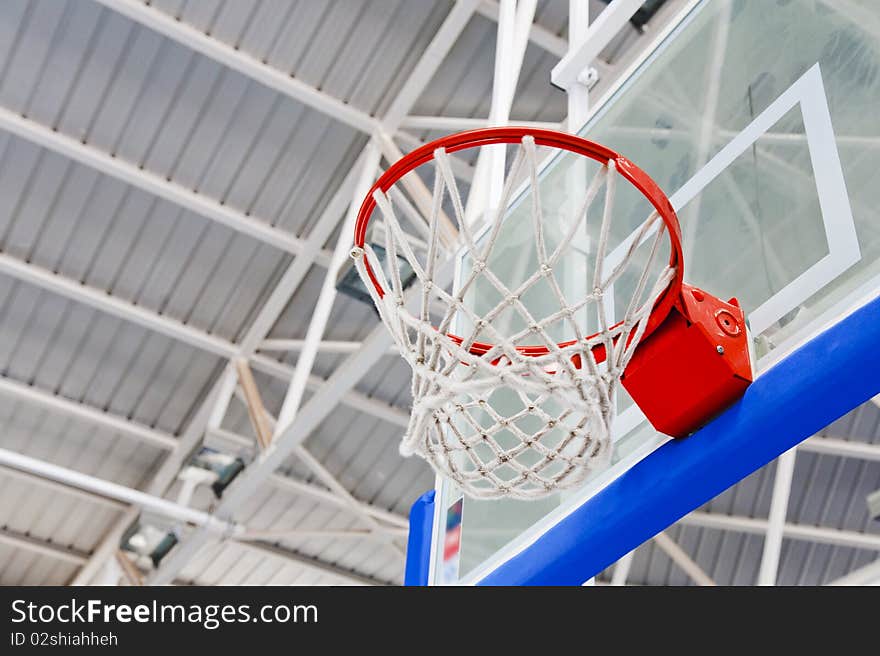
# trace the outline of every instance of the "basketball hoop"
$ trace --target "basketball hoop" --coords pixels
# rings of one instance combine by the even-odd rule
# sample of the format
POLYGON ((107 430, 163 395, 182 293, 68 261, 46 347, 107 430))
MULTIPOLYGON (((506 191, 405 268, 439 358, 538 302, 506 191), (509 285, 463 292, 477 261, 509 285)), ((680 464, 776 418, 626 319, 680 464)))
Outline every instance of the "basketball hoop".
POLYGON ((615 151, 576 136, 550 130, 503 126, 450 135, 418 148, 391 166, 373 186, 358 212, 352 256, 382 320, 412 370, 413 411, 400 451, 405 455, 417 453, 473 497, 537 498, 579 484, 590 471, 609 462, 617 385, 621 381, 658 430, 678 436, 686 435, 729 404, 751 380, 744 315, 733 298, 728 304, 683 283, 683 257, 679 222, 667 196, 646 173, 615 151), (497 211, 488 220, 482 243, 467 221, 449 155, 458 151, 501 144, 519 144, 497 211), (545 223, 539 188, 537 147, 566 151, 600 164, 569 226, 553 240, 545 223), (493 251, 519 178, 531 196, 529 215, 537 264, 534 271, 512 284, 501 278, 493 251), (396 184, 415 169, 434 165, 434 188, 424 250, 420 255, 401 225, 400 208, 407 204, 396 184), (576 236, 590 228, 591 206, 604 189, 604 203, 581 297, 568 299, 554 269, 570 255, 576 236), (636 189, 652 207, 649 216, 618 249, 622 254, 612 263, 609 251, 618 177, 636 189), (442 254, 444 205, 452 209, 461 246, 459 280, 454 294, 435 282, 442 254), (708 349, 723 368, 711 367, 713 381, 669 372, 669 357, 688 370, 687 359, 708 349), (608 317, 607 296, 624 275, 636 282, 621 317, 608 317), (368 225, 377 206, 383 218, 387 274, 367 239, 368 225), (535 316, 522 297, 538 288, 555 303, 546 316, 535 316), (479 283, 491 292, 490 308, 478 313, 464 301, 479 283), (399 271, 399 257, 415 271, 416 297, 408 300, 399 271), (570 335, 561 342, 550 335, 562 326, 570 335), (664 265, 657 260, 665 240, 670 253, 664 265), (494 400, 505 394, 504 412, 494 400), (591 320, 597 329, 585 331, 591 320))

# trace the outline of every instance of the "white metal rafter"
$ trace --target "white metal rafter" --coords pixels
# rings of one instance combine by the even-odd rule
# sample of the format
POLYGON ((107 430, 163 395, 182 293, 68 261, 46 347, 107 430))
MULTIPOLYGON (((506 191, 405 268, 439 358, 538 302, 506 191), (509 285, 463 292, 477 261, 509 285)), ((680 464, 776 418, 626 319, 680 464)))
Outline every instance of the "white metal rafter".
MULTIPOLYGON (((818 526, 792 523, 786 522, 783 526, 783 538, 871 550, 880 551, 880 535, 818 526)), ((765 535, 769 524, 766 519, 743 517, 695 511, 680 519, 679 523, 683 525, 761 535, 765 535)))
POLYGON ((216 534, 225 535, 243 532, 243 527, 234 523, 219 519, 210 514, 131 488, 12 451, 0 447, 0 465, 40 476, 68 486, 120 501, 174 520, 202 527, 216 534))
MULTIPOLYGON (((369 535, 377 538, 388 545, 398 554, 403 556, 404 552, 393 539, 400 536, 396 530, 381 523, 373 515, 362 508, 362 504, 345 488, 329 470, 302 445, 297 445, 292 454, 313 473, 344 505, 359 521, 367 526, 369 535)), ((269 413, 265 413, 274 435, 278 433, 278 420, 269 413)), ((270 445, 265 445, 264 450, 270 445)))
POLYGON ((860 568, 828 583, 829 586, 844 586, 867 585, 880 585, 880 560, 875 560, 860 568))
POLYGON ((79 566, 83 565, 88 559, 88 554, 76 549, 55 544, 50 541, 37 539, 30 535, 21 533, 10 529, 0 529, 0 543, 16 548, 23 549, 27 551, 79 566))
MULTIPOLYGON (((95 495, 119 501, 181 523, 185 526, 197 526, 210 532, 215 539, 226 540, 245 536, 250 533, 243 524, 218 519, 211 514, 112 482, 8 450, 0 448, 0 465, 26 473, 33 474, 66 486, 95 495)), ((287 559, 302 564, 306 562, 355 583, 365 583, 365 578, 354 575, 350 575, 334 566, 316 559, 258 542, 251 537, 240 543, 250 549, 267 550, 275 556, 285 555, 287 559)), ((44 554, 73 561, 78 565, 88 564, 84 554, 71 550, 65 551, 37 540, 21 540, 22 536, 0 531, 0 542, 15 539, 16 546, 37 550, 42 549, 44 554)), ((111 555, 118 553, 119 534, 111 555)), ((133 510, 128 513, 132 522, 138 513, 133 510)))
MULTIPOLYGON (((5 378, 0 378, 0 393, 48 410, 77 418, 91 424, 165 450, 173 451, 177 448, 178 440, 175 436, 147 427, 132 420, 67 399, 29 385, 5 378)), ((323 504, 329 504, 344 510, 353 511, 355 506, 358 512, 366 513, 386 526, 401 529, 407 526, 406 518, 364 502, 340 497, 325 488, 274 473, 267 482, 278 490, 298 496, 305 496, 323 504)), ((106 550, 97 549, 91 560, 104 561, 112 555, 124 530, 137 518, 137 511, 129 510, 125 503, 91 492, 68 486, 38 475, 3 466, 0 475, 26 479, 30 482, 53 489, 61 489, 66 495, 84 499, 90 502, 125 511, 109 534, 112 538, 104 541, 107 545, 106 550)), ((224 446, 243 447, 252 447, 254 443, 249 438, 218 429, 217 434, 224 446)), ((86 583, 98 568, 93 567, 87 572, 88 576, 76 578, 75 583, 86 583)), ((154 494, 159 494, 162 486, 150 490, 154 494)))
MULTIPOLYGON (((404 119, 402 127, 418 130, 431 130, 452 132, 483 128, 490 125, 490 120, 485 118, 410 115, 404 119)), ((556 130, 560 129, 560 124, 556 122, 538 121, 526 121, 514 119, 510 119, 511 123, 520 126, 556 130)))
POLYGON ((138 0, 94 0, 100 4, 178 43, 252 79, 278 92, 325 114, 362 132, 372 134, 377 124, 376 119, 346 102, 331 96, 257 59, 173 17, 138 0))
POLYGON ((676 542, 664 532, 662 532, 654 536, 653 540, 658 547, 677 565, 693 580, 700 586, 716 586, 715 581, 682 549, 680 545, 676 542))
MULTIPOLYGON (((222 203, 113 155, 98 149, 4 108, 0 107, 0 129, 150 194, 170 202, 179 207, 278 249, 294 254, 306 253, 304 242, 287 231, 274 227, 267 222, 250 217, 222 203)), ((319 253, 318 262, 324 266, 329 261, 327 253, 319 253)))
MULTIPOLYGON (((318 346, 318 351, 322 353, 333 354, 350 354, 355 352, 362 346, 362 342, 356 341, 322 340, 318 346)), ((286 351, 297 352, 302 350, 305 345, 305 340, 301 339, 265 339, 259 346, 258 350, 265 351, 286 351)), ((398 349, 393 345, 388 351, 389 356, 390 355, 399 353, 398 349)))
MULTIPOLYGON (((26 263, 7 254, 0 253, 0 272, 22 281, 35 285, 64 297, 92 307, 100 311, 120 318, 222 358, 233 360, 246 355, 243 343, 239 345, 138 305, 111 295, 105 291, 90 287, 78 281, 70 279, 33 264, 26 263)), ((343 401, 358 409, 400 426, 407 426, 408 418, 405 412, 354 391, 349 391, 343 401)), ((251 364, 264 373, 288 382, 293 375, 293 369, 288 365, 263 355, 251 355, 251 364)), ((309 389, 316 389, 324 383, 323 379, 311 375, 306 382, 309 389)))

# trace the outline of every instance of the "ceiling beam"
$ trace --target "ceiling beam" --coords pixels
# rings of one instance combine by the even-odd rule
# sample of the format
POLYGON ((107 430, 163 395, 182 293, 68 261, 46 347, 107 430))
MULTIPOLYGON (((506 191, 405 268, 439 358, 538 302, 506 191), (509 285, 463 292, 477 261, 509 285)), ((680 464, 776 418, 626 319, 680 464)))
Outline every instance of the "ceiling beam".
MULTIPOLYGON (((69 400, 32 386, 0 376, 0 393, 43 408, 80 419, 94 425, 164 449, 173 449, 179 440, 174 436, 157 429, 152 429, 129 419, 74 401, 69 400)), ((331 504, 339 508, 349 508, 349 502, 336 496, 325 488, 280 474, 273 474, 269 481, 275 488, 295 494, 307 496, 317 501, 331 504)), ((69 487, 32 474, 25 473, 13 468, 3 468, 2 475, 25 478, 41 485, 62 489, 93 502, 124 510, 125 504, 90 493, 79 491, 73 493, 69 487)), ((408 523, 405 517, 359 500, 359 508, 379 520, 396 527, 406 528, 408 523)), ((224 430, 218 429, 208 434, 221 440, 222 446, 237 448, 254 446, 252 439, 224 430)))
MULTIPOLYGON (((300 339, 267 339, 260 343, 258 350, 268 351, 295 352, 302 351, 306 340, 300 339)), ((319 344, 319 352, 327 354, 350 354, 356 352, 362 346, 362 342, 358 341, 323 340, 319 344)), ((387 352, 389 355, 394 354, 399 354, 399 349, 392 345, 387 352)))
POLYGON ((153 8, 139 0, 94 0, 100 4, 115 12, 223 65, 263 85, 314 109, 359 131, 370 134, 374 131, 378 123, 376 119, 346 102, 329 95, 287 73, 273 67, 242 51, 236 46, 231 46, 164 12, 153 8))
MULTIPOLYGON (((172 520, 207 529, 215 535, 234 537, 239 534, 245 535, 248 531, 243 525, 217 519, 210 514, 103 479, 4 449, 0 449, 0 465, 39 476, 76 489, 124 502, 142 510, 152 512, 172 520)), ((86 554, 61 548, 46 542, 3 529, 0 533, 0 541, 80 565, 86 564, 89 560, 86 554)), ((375 584, 374 580, 356 576, 315 559, 255 541, 247 541, 243 546, 272 554, 311 568, 321 568, 321 572, 343 577, 354 582, 375 584)), ((118 552, 120 534, 114 534, 115 544, 112 555, 118 552)), ((129 511, 129 525, 137 516, 137 512, 129 511)))
POLYGON ((845 457, 867 460, 876 462, 880 461, 880 444, 873 444, 834 437, 814 436, 799 444, 798 449, 803 451, 845 457))
MULTIPOLYGON (((227 340, 141 306, 111 295, 104 290, 96 289, 33 264, 28 264, 5 253, 0 253, 0 272, 116 317, 120 318, 217 356, 231 360, 242 357, 243 347, 227 340)), ((408 425, 408 413, 350 389, 344 397, 343 403, 351 402, 352 407, 400 426, 408 425)), ((294 374, 291 366, 262 355, 255 355, 250 359, 253 366, 263 372, 284 381, 289 381, 294 374)), ((319 377, 311 375, 307 380, 307 386, 311 389, 318 389, 325 381, 319 377)))
POLYGON ((715 582, 675 541, 664 532, 662 532, 654 536, 653 540, 658 547, 695 582, 700 586, 716 586, 715 582))
POLYGON ((0 532, 0 544, 5 544, 12 547, 23 549, 42 556, 47 556, 53 559, 62 561, 79 566, 83 565, 88 559, 88 554, 76 549, 59 545, 47 540, 38 539, 30 535, 18 532, 4 527, 0 532))
POLYGON ((162 449, 173 449, 178 442, 174 436, 152 428, 140 423, 51 393, 12 379, 0 376, 0 394, 42 407, 53 412, 83 420, 94 425, 99 425, 111 431, 140 441, 162 449))
POLYGON ((390 105, 381 122, 381 129, 392 136, 400 127, 402 120, 408 115, 439 68, 478 8, 479 0, 457 0, 426 48, 421 54, 416 65, 390 105))
POLYGON ((832 586, 880 585, 880 560, 875 560, 864 566, 826 584, 832 586))
MULTIPOLYGON (((533 23, 529 33, 529 41, 556 57, 561 59, 566 55, 568 48, 568 42, 562 37, 554 33, 537 23, 533 23)), ((499 3, 495 0, 482 0, 479 5, 477 10, 479 14, 493 21, 497 22, 499 17, 499 3)))
MULTIPOLYGON (((474 173, 474 167, 468 162, 453 154, 448 156, 452 171, 456 178, 470 183, 473 179, 474 173)), ((400 130, 394 135, 394 139, 408 150, 414 150, 428 143, 415 135, 404 130, 400 130)))
MULTIPOLYGON (((214 199, 194 191, 134 164, 82 142, 4 108, 0 107, 0 129, 150 194, 170 202, 179 207, 278 249, 293 254, 305 253, 304 243, 288 231, 273 227, 268 222, 250 217, 214 199)), ((324 266, 328 260, 326 254, 321 254, 317 261, 324 266)))
POLYGON ((80 500, 114 510, 124 510, 128 506, 119 501, 71 487, 37 475, 5 466, 0 466, 0 479, 4 476, 23 480, 46 489, 61 493, 66 497, 80 500))
MULTIPOLYGON (((250 530, 242 535, 236 536, 236 542, 260 541, 279 542, 285 540, 342 539, 349 540, 364 540, 383 541, 382 536, 373 531, 357 529, 343 530, 326 530, 322 529, 316 530, 295 528, 291 529, 250 530)), ((392 529, 393 533, 396 537, 406 538, 406 529, 392 529)))
POLYGON ((401 557, 405 557, 405 552, 394 539, 401 537, 399 530, 380 524, 372 515, 361 508, 360 504, 342 483, 316 458, 308 451, 300 445, 294 452, 297 459, 304 463, 329 489, 345 502, 350 511, 354 513, 362 523, 369 527, 371 535, 375 535, 401 557))
POLYGON ((120 501, 177 521, 195 525, 220 534, 231 534, 244 531, 243 527, 228 521, 219 519, 210 514, 125 486, 6 449, 0 448, 0 465, 46 478, 68 486, 120 501))
POLYGON ((296 551, 273 544, 256 541, 252 542, 236 542, 235 543, 247 549, 299 565, 314 572, 331 576, 345 583, 357 585, 380 586, 389 585, 389 582, 367 576, 355 571, 311 557, 296 551))
MULTIPOLYGON (((462 131, 486 127, 490 125, 488 118, 433 116, 424 116, 413 115, 405 117, 401 127, 418 130, 428 130, 450 132, 462 131)), ((509 123, 513 125, 544 129, 560 130, 560 124, 556 122, 529 121, 510 119, 509 123)))
MULTIPOLYGON (((789 539, 862 549, 880 551, 880 534, 876 534, 791 523, 784 523, 782 536, 789 539)), ((681 518, 678 523, 682 525, 760 535, 765 535, 768 527, 768 521, 765 519, 726 515, 695 511, 681 518)))

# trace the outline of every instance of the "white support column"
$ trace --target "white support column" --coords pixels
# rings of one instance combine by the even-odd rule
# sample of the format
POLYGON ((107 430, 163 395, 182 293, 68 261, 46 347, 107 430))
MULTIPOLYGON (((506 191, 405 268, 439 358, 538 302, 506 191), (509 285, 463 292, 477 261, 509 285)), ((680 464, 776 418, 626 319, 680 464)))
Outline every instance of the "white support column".
POLYGON ((653 540, 661 550, 693 580, 700 586, 715 586, 716 584, 712 578, 671 538, 665 533, 662 532, 654 536, 653 540))
POLYGON ((312 311, 303 349, 300 353, 294 373, 280 412, 275 432, 275 437, 286 429, 296 417, 317 352, 332 310, 333 303, 336 297, 336 279, 341 268, 346 262, 350 255, 355 220, 361 203, 373 183, 381 152, 374 140, 369 146, 345 221, 344 221, 317 301, 312 311))
POLYGON ((778 458, 767 527, 757 584, 761 586, 771 586, 776 584, 777 575, 785 522, 795 465, 796 457, 796 449, 791 449, 778 458))
POLYGON ((206 429, 219 429, 226 414, 238 381, 237 369, 233 366, 227 366, 221 376, 215 402, 208 418, 206 429))
MULTIPOLYGON (((579 227, 573 238, 573 247, 587 257, 591 250, 587 222, 577 215, 582 209, 586 194, 588 182, 587 159, 578 156, 570 164, 566 172, 565 199, 567 222, 578 223, 579 227)), ((589 108, 589 86, 579 79, 566 89, 568 116, 565 124, 568 132, 575 133, 579 131, 586 119, 589 108)), ((569 53, 574 53, 583 47, 585 37, 589 28, 589 3, 578 0, 569 0, 569 53)), ((563 288, 568 298, 582 298, 587 295, 588 280, 578 273, 579 267, 566 267, 571 269, 566 275, 563 288)), ((606 312, 608 317, 614 317, 614 294, 609 291, 605 298, 606 312)), ((589 325, 590 308, 584 307, 577 314, 576 320, 582 323, 584 327, 589 325)))

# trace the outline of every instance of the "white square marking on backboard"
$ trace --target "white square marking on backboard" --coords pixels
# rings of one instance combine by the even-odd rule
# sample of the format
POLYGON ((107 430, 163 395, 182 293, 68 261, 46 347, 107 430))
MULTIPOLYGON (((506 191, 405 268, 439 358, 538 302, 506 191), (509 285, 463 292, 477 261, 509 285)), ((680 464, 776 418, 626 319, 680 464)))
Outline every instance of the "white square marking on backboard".
MULTIPOLYGON (((753 334, 759 335, 824 287, 861 259, 861 255, 851 208, 843 174, 820 69, 817 62, 723 148, 669 199, 677 212, 690 202, 789 111, 799 105, 801 110, 808 149, 813 169, 828 250, 828 254, 814 264, 783 288, 748 313, 748 318, 753 334)), ((624 241, 607 257, 612 268, 622 257, 635 237, 635 233, 624 241)), ((657 233, 654 227, 645 236, 643 241, 657 233)))

